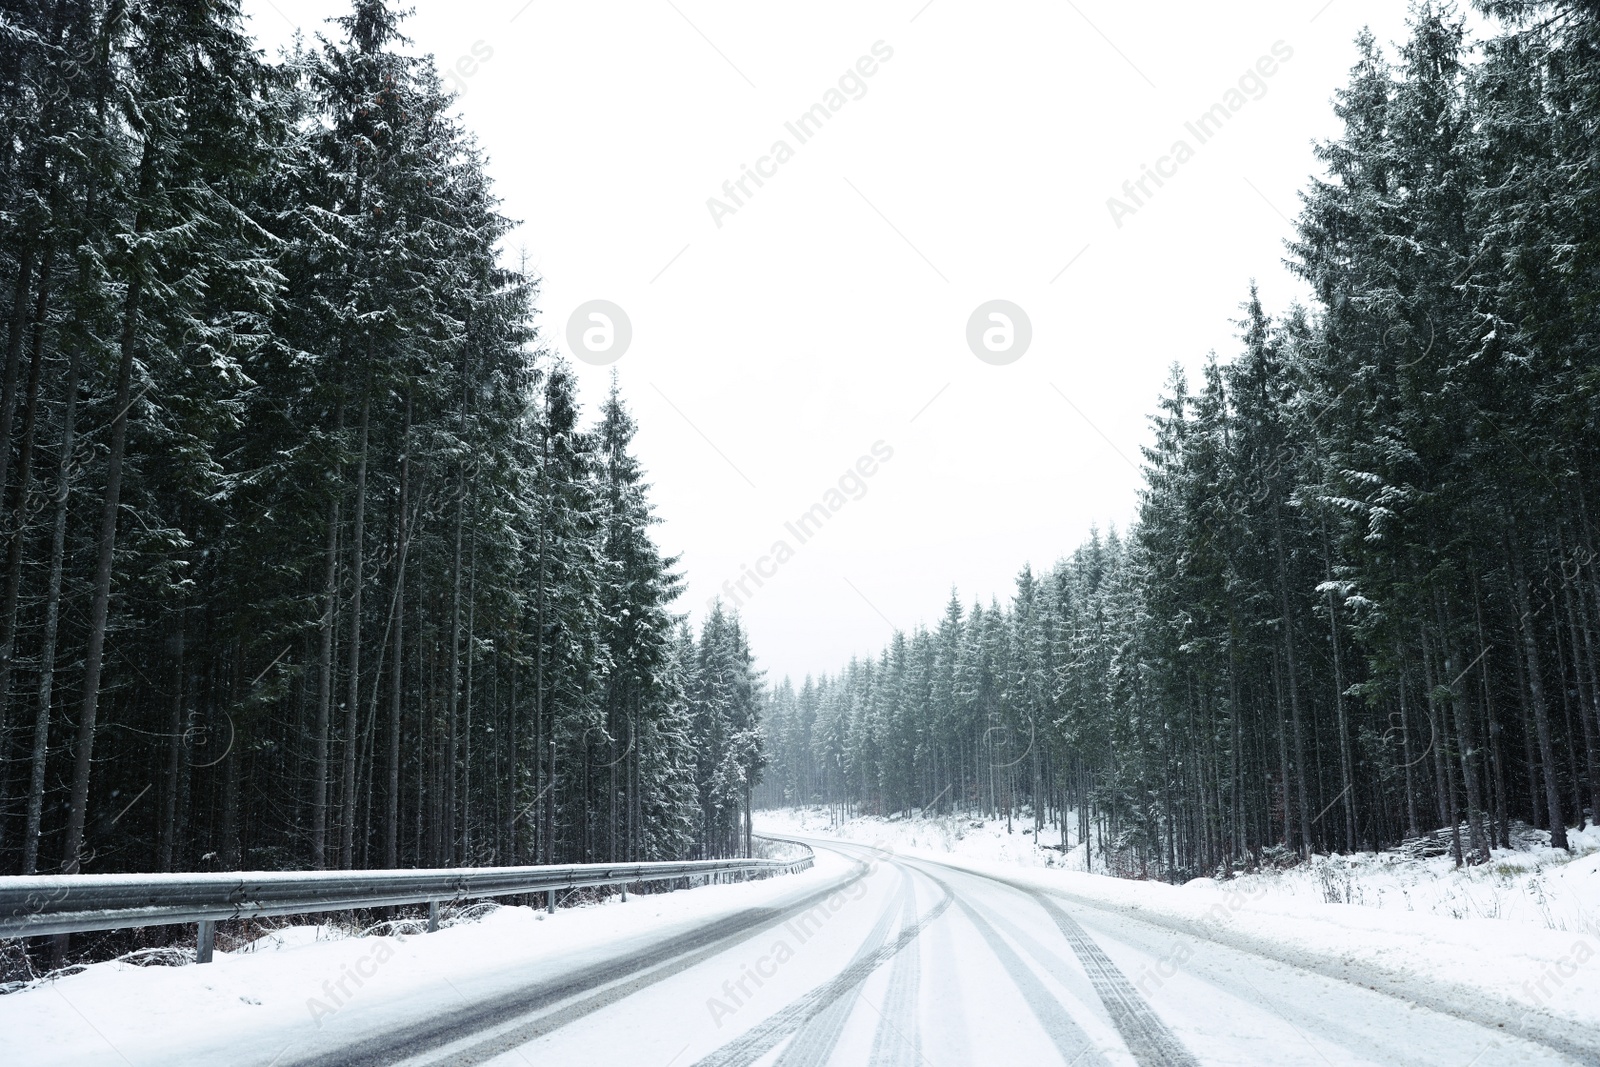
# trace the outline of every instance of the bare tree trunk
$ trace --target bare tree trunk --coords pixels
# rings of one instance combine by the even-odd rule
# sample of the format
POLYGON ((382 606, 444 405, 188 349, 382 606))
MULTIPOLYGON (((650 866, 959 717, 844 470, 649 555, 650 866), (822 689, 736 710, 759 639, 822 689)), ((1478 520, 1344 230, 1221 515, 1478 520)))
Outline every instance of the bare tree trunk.
POLYGON ((1518 701, 1521 714, 1520 721, 1525 763, 1528 769, 1528 799, 1532 825, 1541 826, 1545 824, 1542 778, 1543 770, 1540 765, 1535 743, 1532 711, 1529 703, 1525 661, 1519 650, 1511 659, 1516 672, 1518 701))
MULTIPOLYGON (((65 874, 79 874, 83 851, 83 836, 86 822, 93 749, 120 504, 120 494, 131 399, 131 382, 143 284, 142 272, 135 271, 125 298, 113 422, 107 460, 107 474, 85 662, 84 688, 77 733, 74 773, 62 869, 65 874)), ((135 230, 141 234, 145 228, 141 219, 135 230)))
POLYGON ((1555 654, 1555 666, 1565 744, 1561 746, 1565 755, 1568 774, 1567 781, 1571 790, 1570 802, 1580 830, 1585 826, 1582 786, 1583 775, 1579 769, 1577 737, 1578 731, 1573 722, 1572 700, 1575 690, 1568 682, 1567 653, 1560 620, 1561 610, 1557 599, 1558 593, 1546 583, 1549 599, 1547 603, 1552 615, 1551 644, 1555 654))
POLYGON ((0 441, 6 445, 0 449, 0 498, 2 498, 9 479, 10 445, 15 410, 17 383, 28 316, 27 311, 36 251, 34 244, 30 241, 22 249, 14 286, 10 327, 3 367, 0 371, 0 441))
MULTIPOLYGON (((30 499, 32 464, 38 414, 50 273, 50 252, 47 246, 43 266, 40 271, 21 437, 18 448, 15 505, 11 512, 4 605, 1 610, 4 639, 0 639, 0 765, 7 758, 6 742, 17 631, 18 611, 26 528, 32 512, 30 499)), ((0 800, 4 800, 10 774, 0 775, 0 800)), ((0 451, 9 450, 9 436, 0 436, 0 451)), ((0 819, 0 843, 4 843, 4 819, 0 819)), ((0 500, 3 500, 3 483, 0 483, 0 500)))
POLYGON ((1289 792, 1290 786, 1290 769, 1287 738, 1288 730, 1284 715, 1280 662, 1280 655, 1275 651, 1273 657, 1273 680, 1277 707, 1276 711, 1280 772, 1280 789, 1283 805, 1283 813, 1281 843, 1285 849, 1293 849, 1291 803, 1289 792))
POLYGON ((23 874, 35 874, 37 870, 55 669, 70 492, 73 478, 73 459, 79 371, 79 352, 75 345, 70 355, 65 387, 55 495, 56 512, 52 536, 50 565, 45 608, 43 642, 41 651, 39 701, 36 713, 24 847, 23 874))
POLYGON ((447 751, 444 792, 445 800, 444 822, 449 864, 460 863, 457 832, 458 796, 457 762, 459 751, 459 688, 464 525, 465 521, 465 482, 463 473, 458 479, 454 549, 447 706, 447 751))
POLYGON ((1454 860, 1459 867, 1464 861, 1459 826, 1460 820, 1453 764, 1448 755, 1449 739, 1448 727, 1436 695, 1440 683, 1434 669, 1432 649, 1424 630, 1421 637, 1428 710, 1435 741, 1433 750, 1439 808, 1440 822, 1448 826, 1450 830, 1454 860))
POLYGON ((1489 738, 1491 764, 1494 781, 1494 798, 1498 839, 1502 848, 1510 848, 1506 770, 1501 741, 1502 730, 1494 709, 1493 692, 1489 671, 1489 648, 1484 626, 1482 600, 1475 560, 1472 572, 1475 621, 1479 646, 1482 650, 1479 663, 1480 667, 1481 694, 1489 738))
POLYGON ((1407 836, 1414 838, 1421 835, 1417 814, 1413 768, 1416 762, 1412 756, 1407 699, 1407 676, 1401 648, 1397 640, 1396 645, 1397 666, 1399 671, 1397 689, 1401 726, 1405 779, 1407 827, 1407 836))
POLYGON ((357 815, 356 769, 359 740, 360 661, 362 642, 362 600, 364 581, 364 531, 370 414, 370 388, 362 403, 355 505, 352 530, 352 583, 345 735, 343 758, 343 819, 340 862, 343 869, 352 869, 354 861, 354 839, 357 815))
MULTIPOLYGON (((541 483, 535 623, 535 765, 546 756, 539 743, 544 724, 544 698, 546 690, 544 659, 547 602, 546 589, 549 506, 549 415, 547 406, 541 440, 540 479, 541 483)), ((554 863, 554 826, 556 751, 554 716, 552 712, 548 738, 548 769, 543 787, 535 780, 536 798, 548 793, 548 797, 536 799, 545 863, 554 863)))
POLYGON ((614 695, 608 702, 608 718, 607 767, 609 778, 607 809, 608 862, 619 862, 618 844, 619 758, 615 752, 618 717, 614 695))
POLYGON ((507 784, 508 802, 505 825, 507 863, 513 865, 519 865, 521 853, 518 846, 521 792, 518 787, 520 783, 520 724, 518 714, 518 688, 519 676, 517 659, 514 654, 510 660, 510 673, 507 709, 506 743, 508 751, 506 769, 509 780, 507 784))
MULTIPOLYGON (((471 784, 472 758, 472 718, 474 702, 476 575, 476 560, 477 530, 475 525, 470 538, 468 558, 467 623, 464 649, 465 657, 463 705, 463 742, 461 810, 462 816, 462 862, 470 865, 473 861, 471 784)), ((472 484, 473 498, 476 502, 476 478, 472 484)))
MULTIPOLYGON (((241 842, 240 795, 240 764, 242 754, 235 742, 234 725, 230 724, 229 746, 221 762, 222 782, 222 821, 220 837, 221 866, 227 870, 238 870, 242 867, 243 851, 241 842)), ((232 677, 228 686, 225 706, 237 706, 240 686, 238 675, 239 659, 235 647, 229 672, 232 677)))
POLYGON ((1528 598, 1526 576, 1520 556, 1511 550, 1514 585, 1520 619, 1520 630, 1527 667, 1527 684, 1533 707, 1540 759, 1544 767, 1545 802, 1552 847, 1569 849, 1559 791, 1555 776, 1555 763, 1548 711, 1543 688, 1541 663, 1533 629, 1533 616, 1528 598))
MULTIPOLYGON (((330 734, 334 665, 334 628, 337 615, 339 538, 342 494, 336 485, 334 499, 331 504, 325 549, 324 608, 320 629, 318 706, 313 744, 312 825, 312 862, 314 869, 326 868, 326 853, 330 734)), ((343 402, 335 409, 335 448, 343 429, 343 402)), ((335 470, 336 483, 342 476, 342 463, 335 470)))
POLYGON ((1240 718, 1242 710, 1238 690, 1237 665, 1230 621, 1228 686, 1233 742, 1229 769, 1232 784, 1234 816, 1231 829, 1234 840, 1230 856, 1238 860, 1248 849, 1248 835, 1245 819, 1244 790, 1242 760, 1244 743, 1240 718))
POLYGON ((184 613, 179 611, 177 627, 171 641, 174 664, 167 750, 167 764, 163 797, 163 812, 159 864, 159 869, 164 872, 173 871, 178 830, 177 815, 178 778, 182 767, 182 756, 186 730, 185 713, 184 613))
POLYGON ((1278 573, 1278 589, 1283 628, 1285 663, 1295 753, 1294 764, 1302 843, 1301 856, 1310 856, 1312 849, 1310 815, 1305 770, 1307 760, 1299 697, 1297 660, 1294 648, 1293 624, 1288 594, 1288 570, 1280 519, 1275 520, 1274 534, 1278 573))
POLYGON ((1093 785, 1092 773, 1083 768, 1080 762, 1079 775, 1079 811, 1080 837, 1084 850, 1085 873, 1092 872, 1092 861, 1091 857, 1093 822, 1091 805, 1093 785))
POLYGON ((417 728, 416 737, 417 764, 414 823, 415 854, 420 865, 433 863, 437 855, 433 840, 436 824, 430 822, 425 830, 434 731, 428 683, 428 670, 432 657, 427 639, 428 631, 426 625, 427 596, 417 596, 417 612, 415 620, 418 653, 416 659, 417 728))
POLYGON ((1340 764, 1343 805, 1346 821, 1346 849, 1352 853, 1356 850, 1357 832, 1355 804, 1353 765, 1344 692, 1345 688, 1337 622, 1337 604, 1330 588, 1328 595, 1332 657, 1335 686, 1336 723, 1339 733, 1340 764))
MULTIPOLYGON (((1487 810, 1478 773, 1478 764, 1481 756, 1465 690, 1460 683, 1462 675, 1455 675, 1451 682, 1456 733, 1460 743, 1460 757, 1467 798, 1469 831, 1477 862, 1486 864, 1490 859, 1491 841, 1485 832, 1484 819, 1487 810)), ((1446 671, 1456 670, 1461 662, 1459 657, 1445 662, 1446 671)))
POLYGON ((1488 862, 1490 845, 1484 834, 1483 819, 1486 811, 1478 775, 1478 762, 1480 758, 1471 711, 1462 681, 1473 664, 1463 665, 1447 601, 1435 587, 1433 596, 1435 613, 1439 626, 1444 683, 1449 692, 1455 732, 1459 743, 1458 753, 1466 796, 1469 836, 1474 855, 1474 862, 1488 862))
POLYGON ((391 678, 388 767, 388 788, 385 830, 385 866, 390 869, 398 867, 398 840, 402 706, 402 674, 404 643, 404 600, 406 556, 409 545, 408 505, 409 477, 409 453, 413 400, 408 389, 400 468, 398 502, 398 540, 393 613, 394 651, 391 678))
POLYGON ((1587 646, 1587 632, 1580 633, 1571 583, 1562 582, 1570 640, 1573 650, 1574 670, 1578 679, 1579 705, 1578 709, 1585 749, 1586 771, 1590 786, 1591 811, 1596 823, 1600 825, 1600 763, 1597 759, 1593 721, 1597 709, 1600 705, 1593 682, 1592 663, 1587 646), (1586 663, 1591 670, 1585 670, 1586 663))

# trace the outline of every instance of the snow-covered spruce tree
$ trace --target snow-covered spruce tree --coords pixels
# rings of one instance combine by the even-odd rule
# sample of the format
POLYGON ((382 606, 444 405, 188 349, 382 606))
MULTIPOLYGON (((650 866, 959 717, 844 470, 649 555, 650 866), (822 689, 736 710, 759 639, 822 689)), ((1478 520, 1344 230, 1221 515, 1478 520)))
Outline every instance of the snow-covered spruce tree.
POLYGON ((601 641, 616 652, 600 698, 606 714, 603 750, 598 754, 609 777, 600 781, 605 802, 607 854, 611 860, 640 859, 651 839, 681 834, 682 767, 682 728, 676 717, 683 698, 670 675, 673 621, 667 607, 677 594, 676 558, 663 558, 649 532, 658 521, 649 505, 643 471, 630 451, 636 430, 614 376, 597 431, 601 555, 603 560, 601 641))
MULTIPOLYGON (((8 871, 348 867, 685 856, 698 848, 692 705, 696 650, 673 635, 674 564, 651 545, 648 491, 630 454, 631 421, 614 395, 594 432, 585 429, 571 372, 542 349, 530 324, 534 281, 505 264, 507 233, 478 150, 455 116, 430 59, 411 53, 395 8, 362 0, 319 41, 268 63, 252 48, 233 4, 62 3, 21 6, 0 25, 0 313, 4 349, 0 614, 0 861, 8 871)), ((733 714, 743 784, 754 776, 752 708, 733 714)))
MULTIPOLYGON (((1026 570, 1007 602, 945 613, 928 667, 914 654, 921 634, 896 635, 878 660, 861 660, 815 682, 821 695, 806 758, 820 762, 816 796, 840 809, 883 813, 931 803, 1012 820, 1019 809, 1054 823, 1091 868, 1178 878, 1329 851, 1411 844, 1479 863, 1529 822, 1557 844, 1600 809, 1600 561, 1593 304, 1599 290, 1600 12, 1588 3, 1488 0, 1478 6, 1503 23, 1474 60, 1457 13, 1418 4, 1408 38, 1391 57, 1368 35, 1357 40, 1358 60, 1335 104, 1342 131, 1318 150, 1325 171, 1310 180, 1290 254, 1316 301, 1272 319, 1253 291, 1246 298, 1238 352, 1208 362, 1196 389, 1175 375, 1158 401, 1137 527, 1125 537, 1094 535, 1036 580, 1026 570), (1038 770, 1004 746, 1047 708, 1038 770)), ((775 748, 776 776, 798 779, 794 746, 775 748)))
POLYGON ((696 746, 695 778, 699 802, 699 853, 707 858, 748 854, 751 806, 755 781, 767 759, 760 723, 761 677, 736 614, 725 611, 719 601, 703 622, 690 687, 690 715, 696 746))

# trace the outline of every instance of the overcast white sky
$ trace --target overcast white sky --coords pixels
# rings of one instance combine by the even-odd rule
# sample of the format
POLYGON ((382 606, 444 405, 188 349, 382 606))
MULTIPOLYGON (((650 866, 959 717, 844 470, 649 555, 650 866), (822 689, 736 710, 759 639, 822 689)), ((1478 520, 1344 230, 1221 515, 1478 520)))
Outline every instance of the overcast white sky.
MULTIPOLYGON (((1170 364, 1196 368, 1209 350, 1233 350, 1232 320, 1253 276, 1274 311, 1305 294, 1281 264, 1299 189, 1316 166, 1311 143, 1336 131, 1329 101, 1354 61, 1353 38, 1365 24, 1385 43, 1404 37, 1405 0, 1237 0, 1227 4, 922 0, 772 5, 702 0, 419 2, 406 32, 445 69, 461 64, 459 107, 485 147, 506 212, 523 223, 513 240, 543 278, 542 328, 565 349, 565 322, 582 302, 607 299, 627 311, 634 336, 615 368, 641 426, 636 448, 652 479, 664 550, 681 554, 688 587, 679 609, 693 613, 785 539, 795 553, 740 601, 759 661, 773 678, 834 670, 853 654, 874 654, 895 628, 935 622, 954 583, 965 600, 1007 596, 1023 563, 1045 567, 1099 526, 1125 526, 1134 513, 1139 448, 1170 364), (967 321, 982 302, 1010 300, 1032 320, 1031 347, 1008 366, 981 362, 967 344, 967 321), (893 454, 806 544, 785 530, 880 440, 893 454), (1220 102, 1275 44, 1293 55, 1247 89, 1222 131, 1203 144, 1183 126, 1220 102), (1194 151, 1134 213, 1116 225, 1106 203, 1184 139, 1194 151), (718 225, 706 203, 782 139, 793 152, 718 225), (784 127, 826 97, 874 46, 893 55, 844 87, 843 104, 805 144, 784 127)), ((347 8, 335 0, 244 0, 258 37, 271 49, 347 8)), ((591 411, 611 370, 576 363, 591 411)))

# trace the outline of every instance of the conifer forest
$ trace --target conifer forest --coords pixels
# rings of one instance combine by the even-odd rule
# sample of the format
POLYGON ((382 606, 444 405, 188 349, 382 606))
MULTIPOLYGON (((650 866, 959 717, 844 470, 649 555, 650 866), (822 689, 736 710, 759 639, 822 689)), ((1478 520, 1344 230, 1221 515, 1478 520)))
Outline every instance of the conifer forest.
POLYGON ((1461 11, 1414 4, 1410 38, 1391 50, 1366 35, 1335 105, 1342 132, 1316 148, 1326 174, 1306 182, 1286 260, 1316 299, 1269 313, 1252 288, 1241 305, 1237 345, 1190 376, 1175 368, 1151 416, 1136 523, 1096 533, 1048 569, 1022 568, 1006 598, 968 604, 954 592, 942 617, 827 675, 775 688, 764 723, 771 760, 757 804, 829 803, 842 813, 972 812, 1088 850, 1092 870, 1176 880, 1293 861, 1295 855, 1387 849, 1429 834, 1463 864, 1485 862, 1521 822, 1547 830, 1556 848, 1600 813, 1600 167, 1600 8, 1594 4, 1479 0, 1493 34, 1469 40, 1461 11))
POLYGON ((497 1064, 1276 1067, 1600 1064, 1600 29, 1600 0, 1055 0, 752 4, 745 0, 0 0, 0 1064, 309 1067, 497 1064))
POLYGON ((396 7, 366 0, 277 60, 248 37, 236 1, 22 0, 0 13, 0 376, 0 558, 0 870, 9 873, 377 868, 714 857, 742 852, 758 745, 756 672, 739 620, 715 612, 694 631, 668 608, 680 584, 676 561, 656 549, 648 481, 631 447, 636 425, 615 385, 599 412, 579 411, 572 371, 535 330, 536 277, 507 258, 507 232, 477 144, 456 116, 432 59, 410 54, 396 7))
POLYGON ((1520 822, 1547 829, 1555 845, 1600 813, 1600 325, 1600 8, 1589 2, 1478 0, 1492 34, 1472 38, 1458 10, 1417 6, 1409 39, 1389 49, 1368 35, 1335 105, 1343 132, 1317 147, 1324 174, 1307 180, 1287 258, 1315 300, 1276 310, 1243 293, 1236 349, 1169 378, 1151 416, 1136 523, 1096 534, 1047 569, 1022 568, 1005 600, 950 599, 942 617, 827 675, 768 685, 736 611, 681 615, 679 559, 660 550, 633 418, 616 384, 597 412, 580 411, 573 372, 537 328, 538 277, 507 252, 508 220, 432 59, 410 53, 397 9, 369 0, 275 59, 254 45, 235 1, 22 0, 0 24, 0 869, 14 873, 445 866, 727 856, 747 850, 752 805, 828 804, 858 812, 982 812, 1089 848, 1091 869, 1172 879, 1443 834, 1459 863, 1483 862, 1520 822))

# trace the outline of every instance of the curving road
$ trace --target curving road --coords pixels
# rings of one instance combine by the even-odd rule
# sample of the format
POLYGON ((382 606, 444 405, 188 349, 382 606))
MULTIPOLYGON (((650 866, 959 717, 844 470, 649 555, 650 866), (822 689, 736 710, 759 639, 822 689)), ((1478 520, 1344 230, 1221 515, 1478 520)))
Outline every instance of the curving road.
POLYGON ((455 1007, 349 1048, 298 1061, 306 1065, 474 1065, 625 1064, 631 1067, 858 1064, 953 1067, 970 1064, 1171 1065, 1437 1065, 1445 1067, 1593 1062, 1580 1047, 1560 1050, 1510 1035, 1506 1030, 1272 959, 1184 935, 1121 912, 933 862, 904 858, 856 844, 806 839, 851 860, 840 877, 776 906, 747 910, 634 952, 560 975, 548 975, 513 993, 455 1007))

